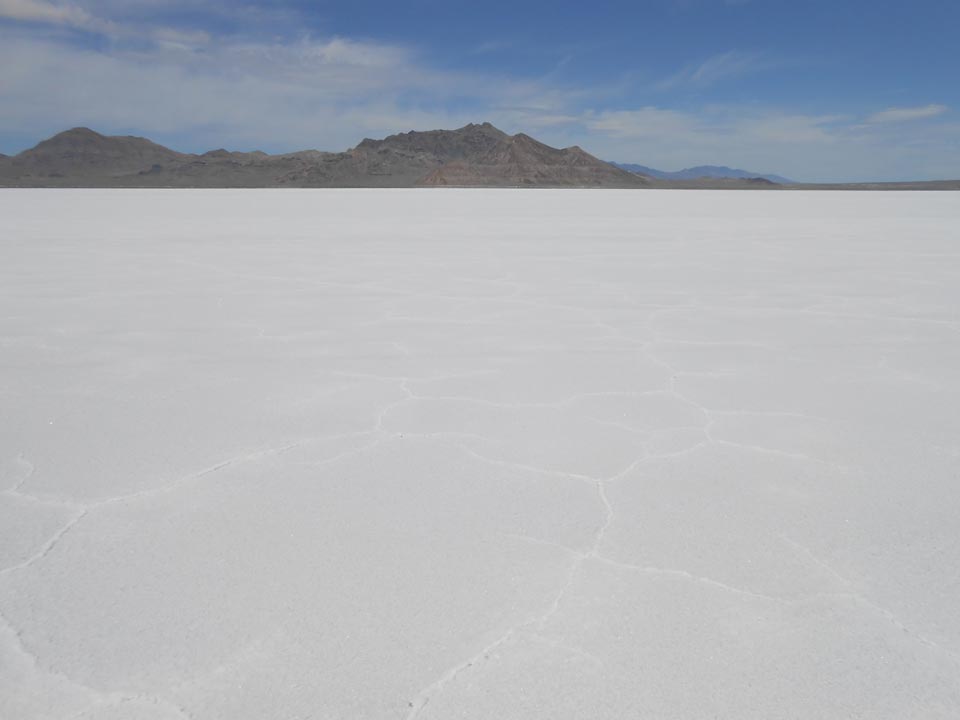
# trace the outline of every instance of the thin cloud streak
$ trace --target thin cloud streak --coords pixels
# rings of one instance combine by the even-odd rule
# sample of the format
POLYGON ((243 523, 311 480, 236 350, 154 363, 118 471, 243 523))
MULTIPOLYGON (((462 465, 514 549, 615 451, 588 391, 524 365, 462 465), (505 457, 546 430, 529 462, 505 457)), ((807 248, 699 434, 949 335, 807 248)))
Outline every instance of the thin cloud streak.
POLYGON ((685 86, 698 86, 703 87, 713 85, 724 80, 763 70, 765 67, 760 54, 735 51, 729 51, 711 57, 698 65, 690 66, 656 84, 656 88, 660 90, 667 90, 685 86))
POLYGON ((114 28, 114 24, 96 17, 78 6, 67 4, 57 4, 43 0, 0 0, 0 18, 22 22, 57 25, 99 32, 109 32, 114 28))
POLYGON ((896 123, 933 118, 942 115, 948 111, 948 107, 941 104, 931 104, 926 106, 902 108, 894 107, 874 114, 867 118, 866 122, 871 124, 896 123))

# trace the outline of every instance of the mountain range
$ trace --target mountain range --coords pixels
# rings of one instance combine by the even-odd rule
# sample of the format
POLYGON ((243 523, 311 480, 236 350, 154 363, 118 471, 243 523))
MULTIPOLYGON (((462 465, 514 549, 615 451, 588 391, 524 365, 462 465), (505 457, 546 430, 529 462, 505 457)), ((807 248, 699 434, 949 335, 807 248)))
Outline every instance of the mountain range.
POLYGON ((777 184, 787 185, 796 184, 794 181, 779 175, 767 173, 761 173, 724 166, 703 165, 672 172, 659 170, 638 164, 621 163, 613 162, 612 164, 628 171, 663 180, 695 180, 705 178, 719 179, 724 178, 747 180, 757 178, 764 179, 777 184))
POLYGON ((262 152, 235 152, 219 149, 200 154, 180 153, 141 137, 103 135, 87 128, 75 128, 58 134, 12 157, 0 154, 0 187, 171 187, 178 188, 369 187, 535 187, 729 189, 960 190, 960 181, 838 184, 792 184, 786 178, 724 167, 702 166, 669 173, 640 165, 606 163, 576 146, 557 150, 522 133, 510 136, 489 123, 471 124, 455 130, 410 131, 378 140, 366 139, 345 152, 304 151, 272 155, 262 152))
POLYGON ((524 134, 508 135, 488 123, 468 125, 459 129, 401 133, 381 140, 366 139, 350 150, 337 153, 312 150, 276 155, 259 152, 231 152, 221 149, 199 154, 180 153, 137 136, 105 136, 86 128, 75 128, 59 134, 15 156, 0 158, 0 185, 27 187, 406 187, 431 186, 534 187, 588 187, 633 188, 650 186, 651 179, 608 164, 576 147, 555 149, 524 134))

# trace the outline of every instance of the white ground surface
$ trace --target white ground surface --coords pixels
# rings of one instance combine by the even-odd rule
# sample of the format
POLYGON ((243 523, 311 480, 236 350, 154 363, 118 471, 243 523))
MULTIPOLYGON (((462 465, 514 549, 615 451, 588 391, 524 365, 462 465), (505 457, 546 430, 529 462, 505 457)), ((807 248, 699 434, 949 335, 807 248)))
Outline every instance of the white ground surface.
POLYGON ((960 713, 960 194, 438 191, 5 191, 0 194, 0 713, 5 720, 483 719, 952 719, 960 713))

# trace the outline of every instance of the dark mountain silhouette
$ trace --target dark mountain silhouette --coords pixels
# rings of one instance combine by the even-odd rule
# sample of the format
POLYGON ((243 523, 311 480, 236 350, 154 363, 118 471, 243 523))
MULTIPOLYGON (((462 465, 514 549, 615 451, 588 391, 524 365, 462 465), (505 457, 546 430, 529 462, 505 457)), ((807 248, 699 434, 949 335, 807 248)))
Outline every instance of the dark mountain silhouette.
POLYGON ((366 139, 346 152, 334 153, 311 150, 280 155, 214 150, 200 155, 179 153, 139 137, 105 136, 83 127, 65 131, 14 157, 0 159, 0 185, 35 187, 409 187, 425 185, 512 186, 539 187, 644 187, 649 180, 610 165, 577 148, 554 149, 522 134, 511 137, 488 123, 471 124, 457 130, 437 130, 393 135, 381 140, 366 139))

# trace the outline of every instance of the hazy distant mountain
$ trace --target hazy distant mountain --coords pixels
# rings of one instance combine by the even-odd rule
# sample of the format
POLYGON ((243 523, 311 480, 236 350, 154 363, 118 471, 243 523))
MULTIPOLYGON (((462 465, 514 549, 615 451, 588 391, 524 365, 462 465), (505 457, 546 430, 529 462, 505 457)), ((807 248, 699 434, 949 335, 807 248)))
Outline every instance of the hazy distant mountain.
POLYGON ((778 184, 794 184, 794 181, 778 175, 766 173, 760 173, 723 166, 714 166, 708 165, 689 168, 674 172, 662 171, 638 164, 612 163, 618 167, 636 173, 664 180, 694 180, 702 178, 720 179, 725 178, 746 180, 756 178, 762 178, 778 184))
POLYGON ((365 139, 353 149, 338 153, 311 150, 280 155, 215 150, 200 155, 179 153, 139 137, 108 137, 82 127, 63 132, 12 158, 0 158, 0 185, 39 187, 403 187, 449 185, 555 187, 574 186, 605 187, 643 187, 650 181, 604 162, 578 148, 558 149, 548 147, 523 134, 511 136, 486 123, 453 130, 402 133, 379 140, 365 139))

